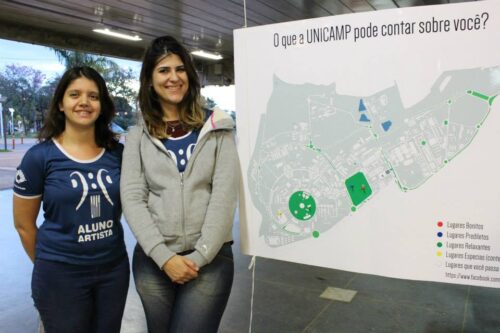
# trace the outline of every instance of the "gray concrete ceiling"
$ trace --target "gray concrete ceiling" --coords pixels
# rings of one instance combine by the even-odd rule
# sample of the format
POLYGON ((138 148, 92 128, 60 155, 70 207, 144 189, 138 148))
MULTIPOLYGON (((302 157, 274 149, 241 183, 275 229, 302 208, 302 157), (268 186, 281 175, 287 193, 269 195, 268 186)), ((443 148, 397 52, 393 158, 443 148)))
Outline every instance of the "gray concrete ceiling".
MULTIPOLYGON (((198 65, 205 74, 206 83, 227 84, 233 81, 233 30, 245 26, 244 0, 104 0, 100 1, 84 0, 0 0, 0 38, 62 48, 72 49, 139 61, 146 45, 155 37, 168 34, 179 39, 190 48, 199 48, 220 53, 225 57, 214 68, 214 62, 199 60, 198 65), (107 27, 113 30, 131 34, 138 34, 143 40, 139 42, 126 41, 100 35, 91 30, 99 27, 107 27)), ((325 16, 402 7, 474 1, 472 0, 246 0, 247 27, 325 16)))

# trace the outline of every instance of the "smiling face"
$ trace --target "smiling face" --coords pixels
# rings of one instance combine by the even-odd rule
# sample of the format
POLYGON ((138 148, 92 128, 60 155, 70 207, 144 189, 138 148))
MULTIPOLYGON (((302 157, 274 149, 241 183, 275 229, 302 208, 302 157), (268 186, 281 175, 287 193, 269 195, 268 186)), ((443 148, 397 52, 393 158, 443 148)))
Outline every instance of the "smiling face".
POLYGON ((82 127, 94 127, 95 123, 101 112, 101 106, 99 92, 98 88, 95 82, 82 76, 76 79, 69 84, 65 92, 62 100, 59 104, 59 108, 62 113, 64 111, 66 126, 82 127))
POLYGON ((160 102, 163 108, 173 109, 177 110, 178 104, 183 100, 187 93, 189 88, 189 79, 183 63, 181 59, 178 55, 171 53, 161 59, 156 65, 153 71, 152 78, 152 85, 160 100, 160 102))

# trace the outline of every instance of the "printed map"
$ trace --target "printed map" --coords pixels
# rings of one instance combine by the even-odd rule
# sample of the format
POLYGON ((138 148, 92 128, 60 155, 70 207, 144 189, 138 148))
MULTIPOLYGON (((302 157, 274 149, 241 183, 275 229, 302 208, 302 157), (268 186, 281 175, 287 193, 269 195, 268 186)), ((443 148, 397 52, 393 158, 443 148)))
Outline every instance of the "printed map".
POLYGON ((391 183, 396 183, 402 192, 417 190, 431 177, 442 170, 470 144, 488 117, 491 107, 500 91, 500 67, 461 69, 443 73, 432 86, 429 93, 421 101, 410 107, 404 107, 397 84, 370 96, 348 96, 338 94, 334 83, 327 86, 308 84, 297 85, 286 83, 275 77, 273 91, 268 103, 266 112, 260 119, 258 135, 248 171, 249 187, 251 199, 261 215, 260 235, 270 247, 278 247, 307 238, 318 237, 349 215, 354 213, 391 183))

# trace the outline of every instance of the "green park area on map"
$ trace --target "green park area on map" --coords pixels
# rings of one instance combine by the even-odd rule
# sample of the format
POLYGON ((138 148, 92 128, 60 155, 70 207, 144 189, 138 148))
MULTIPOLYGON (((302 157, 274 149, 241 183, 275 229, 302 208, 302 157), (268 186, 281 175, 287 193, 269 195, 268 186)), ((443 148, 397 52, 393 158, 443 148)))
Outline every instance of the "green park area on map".
POLYGON ((366 178, 362 172, 359 172, 348 178, 345 182, 346 188, 352 201, 355 206, 357 206, 367 199, 372 193, 371 189, 366 178))

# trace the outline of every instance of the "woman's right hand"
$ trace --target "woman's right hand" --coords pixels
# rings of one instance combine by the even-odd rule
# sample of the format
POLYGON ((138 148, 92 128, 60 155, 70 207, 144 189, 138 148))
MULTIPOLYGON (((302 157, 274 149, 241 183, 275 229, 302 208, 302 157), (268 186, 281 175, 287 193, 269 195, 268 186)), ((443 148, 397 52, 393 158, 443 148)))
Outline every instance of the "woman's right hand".
POLYGON ((179 255, 175 255, 166 262, 163 267, 163 271, 168 275, 172 282, 180 284, 184 284, 197 277, 199 268, 197 266, 194 262, 184 257, 179 255))

